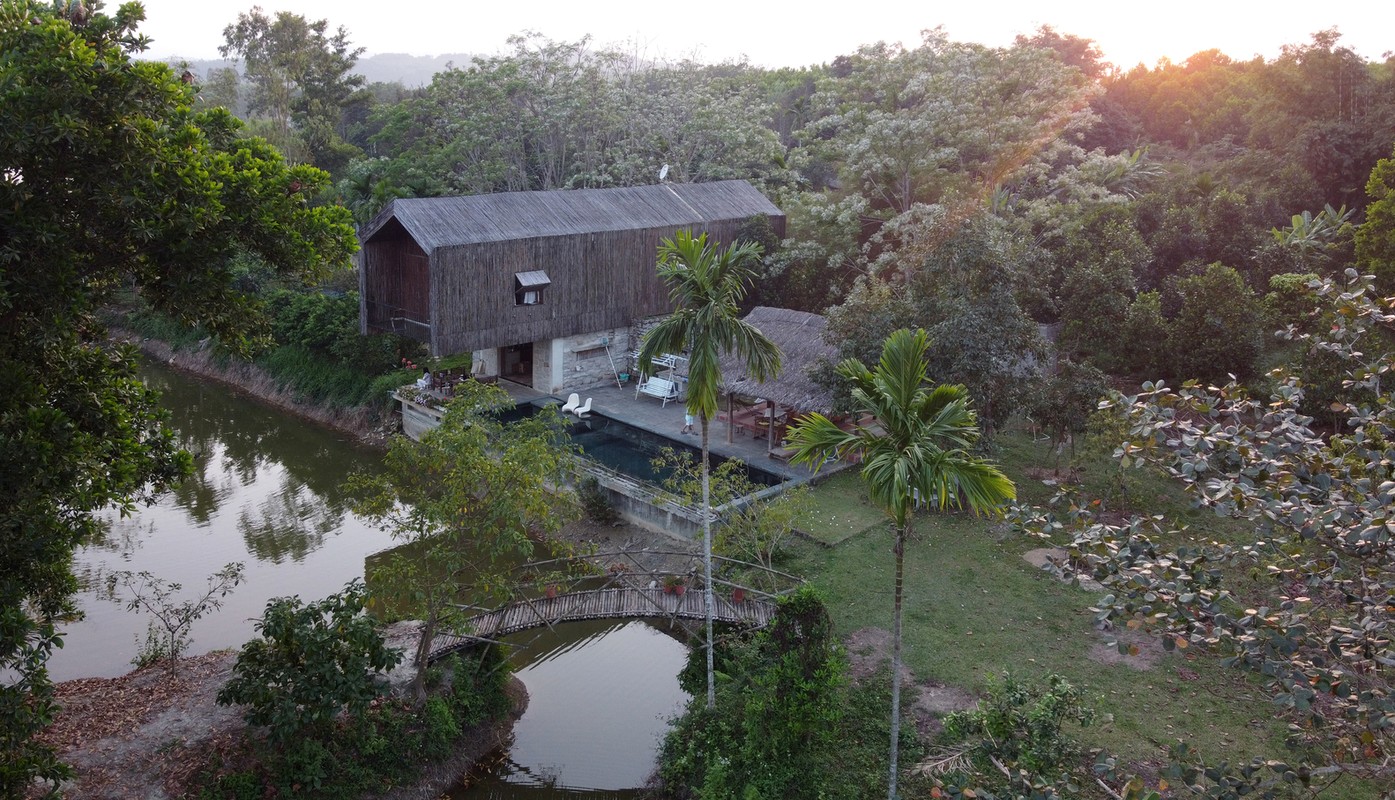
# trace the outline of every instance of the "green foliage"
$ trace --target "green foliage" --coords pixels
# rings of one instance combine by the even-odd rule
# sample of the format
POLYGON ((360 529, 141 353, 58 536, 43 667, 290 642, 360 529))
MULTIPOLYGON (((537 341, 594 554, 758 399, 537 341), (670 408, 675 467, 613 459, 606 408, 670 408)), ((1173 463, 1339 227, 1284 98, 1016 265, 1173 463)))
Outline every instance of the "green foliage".
POLYGON ((1395 152, 1391 157, 1381 159, 1371 172, 1365 188, 1371 202, 1366 209, 1366 218, 1355 233, 1356 256, 1355 263, 1358 268, 1375 276, 1376 291, 1384 295, 1395 294, 1395 152))
POLYGON ((463 731, 505 716, 513 706, 505 690, 511 678, 506 660, 494 647, 451 657, 445 664, 448 686, 419 705, 384 699, 328 728, 323 737, 297 739, 280 746, 254 736, 243 741, 240 763, 252 762, 252 767, 237 771, 226 769, 217 757, 202 770, 200 798, 214 799, 283 796, 345 800, 376 795, 413 782, 424 763, 437 760, 449 754, 463 731))
POLYGON ((992 514, 1017 495, 1014 485, 995 465, 968 452, 981 435, 964 386, 928 386, 926 361, 929 344, 925 330, 899 329, 887 339, 875 371, 853 358, 840 363, 837 371, 852 384, 852 402, 859 411, 873 417, 877 423, 845 432, 819 413, 807 414, 791 431, 787 440, 796 452, 793 462, 818 466, 830 458, 845 459, 856 454, 862 461, 861 473, 873 501, 883 509, 892 523, 894 560, 892 681, 888 797, 896 798, 900 722, 901 640, 905 543, 912 533, 912 510, 919 500, 939 509, 967 507, 976 513, 992 514))
MULTIPOLYGON (((842 793, 859 781, 875 784, 876 777, 843 768, 869 746, 841 734, 858 728, 864 719, 844 720, 853 693, 846 680, 847 663, 835 640, 827 610, 814 590, 805 586, 782 601, 772 626, 751 639, 724 642, 721 662, 723 679, 713 708, 696 698, 665 738, 660 755, 660 775, 669 793, 713 800, 728 798, 814 798, 830 796, 859 796, 842 793)), ((870 759, 877 776, 885 769, 874 756, 870 759)))
MULTIPOLYGON (((717 534, 716 550, 723 555, 756 564, 773 570, 784 553, 804 515, 811 493, 806 483, 785 490, 775 497, 768 499, 753 499, 728 514, 717 534)), ((746 497, 760 488, 752 485, 746 497)))
POLYGON ((1158 378, 1167 367, 1168 357, 1165 348, 1159 348, 1158 343, 1167 341, 1167 322, 1162 313, 1160 292, 1156 291, 1139 292, 1130 305, 1120 335, 1124 360, 1130 374, 1158 378))
MULTIPOLYGON (((725 508, 717 532, 713 552, 773 569, 774 563, 791 537, 810 496, 807 486, 802 485, 785 490, 772 498, 758 499, 751 497, 767 487, 751 480, 745 462, 729 457, 708 471, 708 496, 713 507, 725 508)), ((691 505, 701 502, 703 486, 701 464, 690 453, 664 448, 653 462, 655 471, 668 476, 663 481, 663 488, 680 502, 691 505)), ((770 576, 752 575, 751 580, 763 580, 770 576)))
POLYGON ((1391 579, 1389 511, 1395 503, 1389 453, 1394 409, 1383 379, 1395 365, 1389 345, 1395 314, 1388 301, 1372 299, 1370 281, 1350 269, 1343 286, 1321 285, 1316 293, 1331 305, 1331 327, 1305 341, 1344 360, 1351 386, 1363 392, 1364 403, 1345 405, 1346 428, 1327 438, 1296 408, 1303 395, 1298 380, 1279 372, 1271 398, 1258 401, 1234 383, 1214 389, 1187 382, 1177 390, 1146 383, 1141 394, 1112 400, 1128 421, 1127 436, 1115 452, 1123 466, 1156 465, 1184 485, 1197 506, 1248 522, 1254 538, 1241 544, 1196 542, 1174 530, 1150 536, 1148 521, 1136 519, 1126 526, 1106 524, 1090 513, 1072 512, 1072 568, 1089 571, 1110 591, 1094 608, 1100 621, 1137 627, 1158 634, 1165 649, 1197 647, 1220 655, 1223 664, 1255 675, 1291 724, 1294 766, 1279 762, 1197 768, 1190 756, 1176 770, 1216 797, 1248 794, 1317 775, 1365 774, 1388 748, 1395 717, 1386 669, 1392 657, 1388 589, 1391 579), (1173 549, 1158 540, 1184 542, 1173 549))
POLYGON ((550 537, 573 512, 573 493, 556 488, 567 484, 574 453, 563 421, 553 408, 508 425, 498 421, 496 413, 512 404, 503 388, 466 380, 449 404, 443 423, 416 442, 401 436, 391 442, 382 474, 353 476, 348 488, 355 499, 355 510, 389 531, 401 545, 385 556, 368 577, 376 595, 391 603, 397 613, 417 615, 425 623, 414 661, 417 671, 415 694, 423 698, 427 658, 438 630, 456 630, 469 615, 460 608, 462 597, 479 604, 508 602, 520 588, 512 566, 529 558, 538 546, 567 549, 550 537), (461 584, 461 575, 471 576, 469 585, 461 584))
POLYGON ((241 60, 251 87, 249 109, 266 120, 265 135, 282 147, 303 148, 316 165, 335 173, 359 151, 343 142, 337 131, 342 110, 354 88, 363 84, 363 77, 351 73, 364 48, 350 48, 347 31, 341 26, 333 35, 327 35, 327 20, 309 21, 302 16, 281 10, 273 20, 256 6, 249 13, 240 13, 236 22, 225 27, 221 55, 241 60))
POLYGON ((1229 374, 1243 379, 1253 375, 1264 340, 1263 318, 1255 295, 1235 269, 1219 264, 1210 264, 1202 273, 1176 281, 1174 289, 1179 301, 1179 311, 1169 323, 1167 346, 1170 356, 1169 375, 1221 381, 1229 374))
POLYGON ((462 729, 460 722, 454 715, 447 699, 438 696, 427 699, 421 710, 423 729, 423 754, 430 759, 438 759, 448 754, 451 744, 461 735, 462 729))
POLYGON ((153 617, 148 630, 146 644, 141 647, 134 662, 139 666, 163 661, 171 673, 176 671, 179 660, 190 643, 189 631, 194 622, 221 608, 223 600, 246 577, 243 563, 230 563, 207 579, 207 591, 195 598, 181 601, 176 599, 183 585, 159 578, 148 572, 117 571, 107 577, 107 591, 115 599, 118 587, 130 596, 125 605, 128 611, 143 611, 153 617), (158 620, 160 630, 154 626, 158 620))
POLYGON ((1313 333, 1313 327, 1310 321, 1318 307, 1318 299, 1313 288, 1320 280, 1316 273, 1284 273, 1272 276, 1269 280, 1269 292, 1263 297, 1263 308, 1267 326, 1274 331, 1293 325, 1303 333, 1313 333))
POLYGON ((125 507, 169 486, 190 464, 165 431, 154 396, 135 378, 133 349, 110 346, 94 313, 119 290, 134 290, 154 308, 187 325, 199 323, 234 349, 245 350, 261 333, 252 299, 232 285, 234 254, 250 250, 289 280, 317 277, 346 264, 355 246, 347 212, 331 207, 312 207, 286 189, 295 181, 313 193, 328 177, 310 166, 290 166, 262 140, 241 137, 238 122, 222 110, 195 110, 196 87, 185 85, 165 65, 133 58, 147 43, 136 31, 143 11, 129 3, 110 16, 86 6, 0 0, 0 297, 0 508, 7 509, 0 522, 0 671, 13 676, 0 687, 0 795, 19 795, 34 777, 50 781, 63 775, 54 758, 30 739, 53 714, 44 663, 58 640, 53 620, 69 610, 71 550, 94 530, 93 512, 113 505, 125 507))
POLYGON ((506 690, 512 674, 506 657, 500 648, 489 647, 475 650, 465 655, 454 655, 448 663, 451 676, 449 700, 451 708, 462 725, 470 727, 490 719, 503 717, 511 709, 511 702, 506 690))
MULTIPOLYGON (((233 670, 233 676, 218 694, 218 704, 246 706, 244 716, 250 725, 267 727, 270 742, 283 746, 324 738, 339 713, 360 714, 379 693, 373 673, 390 669, 400 661, 401 654, 386 647, 371 618, 364 613, 364 588, 355 581, 341 592, 307 605, 297 597, 272 599, 256 627, 262 638, 244 644, 233 670)), ((311 760, 318 765, 318 755, 311 760)))
POLYGON ((1103 373, 1088 364, 1077 364, 1065 358, 1058 361, 1055 371, 1048 377, 1030 410, 1031 417, 1050 435, 1053 447, 1058 454, 1064 443, 1069 440, 1074 451, 1076 437, 1085 432, 1090 417, 1108 388, 1103 373))
POLYGON ((291 390, 309 401, 332 407, 348 407, 370 404, 379 398, 374 395, 375 379, 362 371, 315 354, 298 346, 286 346, 270 349, 255 362, 279 383, 281 388, 291 390))
POLYGON ((362 219, 394 197, 652 184, 667 164, 667 180, 692 182, 741 177, 772 186, 792 181, 779 138, 765 123, 775 111, 759 86, 759 71, 743 65, 704 66, 691 60, 658 64, 612 49, 593 49, 588 38, 573 42, 548 40, 534 33, 509 38, 510 51, 437 73, 429 87, 402 102, 373 113, 375 151, 387 157, 354 164, 349 171, 352 179, 341 184, 356 215, 362 219))
POLYGON ((1065 272, 1057 305, 1063 326, 1058 345, 1062 350, 1109 372, 1120 372, 1129 366, 1122 348, 1127 340, 1119 335, 1135 292, 1135 272, 1151 261, 1152 255, 1137 230, 1126 205, 1110 204, 1066 223, 1061 244, 1053 249, 1065 272))
POLYGON ((1093 711, 1084 705, 1081 692, 1059 675, 1048 675, 1045 687, 1029 685, 1005 672, 1001 679, 990 682, 986 696, 974 710, 951 713, 945 717, 942 742, 959 750, 972 759, 978 778, 987 786, 1012 790, 1030 786, 1039 779, 1060 780, 1059 773, 1078 770, 1079 746, 1064 735, 1064 729, 1069 722, 1086 727, 1093 721, 1093 711), (1007 781, 995 766, 994 759, 1013 774, 1007 781))
POLYGON ((608 494, 600 484, 598 479, 593 476, 587 476, 581 480, 577 488, 578 499, 587 518, 594 522, 607 525, 615 524, 620 520, 620 516, 610 499, 608 494))
POLYGON ((209 338, 209 334, 197 326, 191 327, 180 323, 166 315, 154 312, 146 307, 132 312, 114 323, 146 338, 152 338, 168 343, 174 350, 190 349, 209 338))
MULTIPOLYGON (((918 327, 929 332, 931 343, 927 356, 928 374, 935 382, 965 385, 973 399, 987 433, 1019 411, 1036 387, 1046 350, 1035 323, 1025 315, 1015 296, 1015 283, 1028 266, 1001 222, 984 214, 973 214, 966 219, 943 208, 922 208, 900 223, 913 228, 904 234, 916 238, 901 250, 891 252, 882 260, 899 274, 861 278, 844 304, 830 311, 826 340, 836 343, 841 357, 872 363, 879 358, 885 341, 897 328, 918 327)), ((824 381, 838 387, 837 380, 825 374, 824 381)))

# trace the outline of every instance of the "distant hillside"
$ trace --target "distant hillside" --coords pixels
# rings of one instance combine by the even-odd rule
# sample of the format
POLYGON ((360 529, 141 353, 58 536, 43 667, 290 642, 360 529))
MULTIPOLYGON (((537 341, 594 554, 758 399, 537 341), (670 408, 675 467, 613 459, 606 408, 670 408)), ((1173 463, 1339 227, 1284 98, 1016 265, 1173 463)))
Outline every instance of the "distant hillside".
POLYGON ((462 53, 433 56, 418 56, 396 53, 383 53, 360 59, 356 65, 355 72, 364 76, 368 83, 381 82, 399 82, 409 89, 429 84, 435 74, 444 70, 449 63, 461 68, 471 64, 472 55, 462 53))
MULTIPOLYGON (((447 65, 468 66, 473 56, 461 53, 432 56, 418 56, 396 53, 385 53, 359 59, 354 72, 363 76, 368 83, 382 82, 386 83, 399 82, 407 88, 415 88, 429 84, 436 73, 445 69, 447 65)), ((202 77, 207 76, 210 71, 231 66, 231 60, 188 60, 189 68, 202 77)), ((173 57, 165 60, 172 64, 183 63, 183 59, 173 57)))

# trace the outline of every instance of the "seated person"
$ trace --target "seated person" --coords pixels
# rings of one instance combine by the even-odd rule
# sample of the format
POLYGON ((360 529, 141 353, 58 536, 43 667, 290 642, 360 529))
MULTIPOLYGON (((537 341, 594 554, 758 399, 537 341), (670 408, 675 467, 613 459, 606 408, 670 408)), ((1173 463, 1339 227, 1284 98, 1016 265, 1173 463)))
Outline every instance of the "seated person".
POLYGON ((432 373, 430 372, 429 368, 423 367, 423 375, 416 381, 416 385, 419 389, 428 390, 432 389, 434 384, 432 373))

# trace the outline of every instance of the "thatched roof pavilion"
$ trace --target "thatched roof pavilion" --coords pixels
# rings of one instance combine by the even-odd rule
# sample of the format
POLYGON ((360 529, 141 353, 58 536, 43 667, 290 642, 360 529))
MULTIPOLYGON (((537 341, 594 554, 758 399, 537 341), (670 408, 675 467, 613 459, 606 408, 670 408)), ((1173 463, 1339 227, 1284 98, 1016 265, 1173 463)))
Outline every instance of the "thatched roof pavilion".
MULTIPOLYGON (((723 391, 728 395, 728 440, 732 436, 741 416, 733 406, 734 395, 764 399, 782 410, 779 414, 788 417, 804 412, 818 412, 825 415, 832 414, 833 395, 830 390, 814 381, 810 374, 821 358, 836 362, 837 350, 823 340, 827 320, 821 315, 800 311, 761 306, 754 309, 743 319, 757 328, 780 348, 782 356, 782 370, 775 378, 762 382, 747 377, 745 368, 738 358, 729 355, 722 359, 723 391)), ((775 409, 767 408, 766 415, 776 417, 775 409)), ((769 438, 773 449, 776 438, 771 434, 769 438)))

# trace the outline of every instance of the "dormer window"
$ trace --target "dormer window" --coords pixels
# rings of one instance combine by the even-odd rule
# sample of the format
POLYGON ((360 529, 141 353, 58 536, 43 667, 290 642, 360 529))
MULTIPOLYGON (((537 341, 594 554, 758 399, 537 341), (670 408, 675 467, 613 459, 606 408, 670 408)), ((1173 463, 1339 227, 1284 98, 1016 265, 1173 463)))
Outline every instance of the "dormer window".
POLYGON ((533 306, 542 304, 545 289, 550 285, 550 280, 544 270, 515 273, 515 303, 519 306, 533 306))

